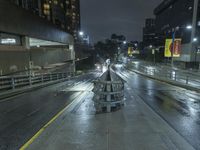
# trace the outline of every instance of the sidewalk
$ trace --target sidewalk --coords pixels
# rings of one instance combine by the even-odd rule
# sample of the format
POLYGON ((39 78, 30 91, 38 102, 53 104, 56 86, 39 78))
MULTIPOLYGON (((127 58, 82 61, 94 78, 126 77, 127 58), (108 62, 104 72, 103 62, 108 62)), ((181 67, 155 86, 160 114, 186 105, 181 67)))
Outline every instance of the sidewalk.
POLYGON ((171 69, 171 67, 163 65, 156 64, 156 65, 149 64, 148 62, 134 61, 132 62, 131 62, 127 65, 127 69, 129 69, 129 70, 137 73, 148 77, 154 79, 172 84, 172 85, 179 86, 183 88, 190 89, 188 90, 200 91, 200 73, 196 72, 193 71, 189 72, 188 71, 175 68, 171 69))
POLYGON ((129 87, 126 86, 126 93, 125 91, 126 102, 125 106, 121 110, 111 113, 99 114, 95 114, 94 106, 92 101, 93 93, 90 91, 85 91, 83 96, 75 100, 73 104, 69 107, 53 122, 48 126, 45 127, 37 138, 33 138, 29 144, 27 145, 29 150, 63 150, 61 149, 70 150, 146 150, 194 150, 192 146, 173 129, 159 116, 136 95, 132 91, 129 87))
POLYGON ((168 64, 164 63, 158 63, 158 61, 155 65, 153 62, 150 62, 138 60, 137 62, 139 62, 141 66, 142 65, 149 66, 153 66, 159 69, 160 69, 174 70, 181 71, 186 73, 190 72, 189 73, 196 75, 200 75, 200 70, 192 69, 184 69, 174 66, 174 68, 172 69, 171 64, 167 63, 168 64))

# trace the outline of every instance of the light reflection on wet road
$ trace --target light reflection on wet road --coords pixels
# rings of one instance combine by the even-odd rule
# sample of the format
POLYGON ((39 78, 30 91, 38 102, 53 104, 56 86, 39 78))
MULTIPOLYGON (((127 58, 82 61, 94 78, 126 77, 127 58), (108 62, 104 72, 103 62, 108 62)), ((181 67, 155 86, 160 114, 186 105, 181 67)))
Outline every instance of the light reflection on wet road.
POLYGON ((117 67, 116 71, 123 79, 127 81, 127 83, 131 88, 132 92, 133 92, 137 95, 148 105, 158 114, 169 124, 181 135, 192 145, 197 149, 200 150, 200 94, 192 91, 187 90, 167 84, 149 79, 132 72, 128 71, 123 68, 117 67))
POLYGON ((76 78, 72 80, 50 86, 22 94, 12 98, 12 97, 5 101, 0 101, 0 150, 13 150, 18 149, 46 124, 49 120, 53 117, 61 110, 74 100, 75 97, 79 96, 82 91, 88 89, 88 84, 99 76, 95 71, 94 73, 90 73, 76 78))

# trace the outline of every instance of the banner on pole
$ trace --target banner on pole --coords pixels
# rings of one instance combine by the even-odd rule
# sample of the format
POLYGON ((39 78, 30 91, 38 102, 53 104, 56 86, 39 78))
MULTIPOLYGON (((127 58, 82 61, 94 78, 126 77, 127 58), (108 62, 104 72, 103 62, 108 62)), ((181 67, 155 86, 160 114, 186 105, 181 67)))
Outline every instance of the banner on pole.
POLYGON ((173 57, 180 57, 181 49, 181 39, 175 39, 174 42, 174 50, 173 50, 173 46, 172 39, 166 39, 165 46, 165 57, 172 57, 171 52, 173 51, 173 57))
POLYGON ((133 47, 128 47, 128 56, 132 56, 133 52, 133 47))

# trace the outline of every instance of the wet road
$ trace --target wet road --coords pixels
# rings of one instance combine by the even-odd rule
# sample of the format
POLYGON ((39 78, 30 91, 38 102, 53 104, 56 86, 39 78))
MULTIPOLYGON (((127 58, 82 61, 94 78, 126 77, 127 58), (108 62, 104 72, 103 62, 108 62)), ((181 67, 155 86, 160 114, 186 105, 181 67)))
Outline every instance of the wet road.
POLYGON ((89 83, 96 78, 100 74, 93 73, 88 74, 72 80, 44 88, 40 89, 11 98, 5 100, 0 102, 0 150, 14 149, 18 149, 26 142, 42 127, 60 111, 68 105, 72 101, 81 94, 81 90, 72 87, 79 85, 81 89, 87 86, 87 83, 89 83), (66 88, 71 89, 65 91, 66 88))
MULTIPOLYGON (((90 82, 97 77, 98 74, 91 73, 73 80, 51 86, 11 98, 3 102, 0 102, 0 150, 13 149, 17 149, 26 142, 57 113, 64 108, 74 99, 81 94, 81 90, 85 90, 90 82), (79 85, 78 88, 74 85, 79 85)), ((125 89, 130 93, 133 93, 137 97, 139 97, 168 123, 172 127, 190 143, 195 149, 200 150, 200 95, 197 93, 163 83, 152 80, 128 71, 118 66, 116 72, 126 81, 130 88, 125 89)))
POLYGON ((132 72, 128 71, 121 67, 117 67, 117 72, 123 79, 127 81, 127 83, 131 88, 127 90, 129 90, 138 96, 158 114, 172 127, 192 145, 195 149, 200 150, 200 94, 195 92, 176 87, 171 85, 156 81, 149 79, 132 72))

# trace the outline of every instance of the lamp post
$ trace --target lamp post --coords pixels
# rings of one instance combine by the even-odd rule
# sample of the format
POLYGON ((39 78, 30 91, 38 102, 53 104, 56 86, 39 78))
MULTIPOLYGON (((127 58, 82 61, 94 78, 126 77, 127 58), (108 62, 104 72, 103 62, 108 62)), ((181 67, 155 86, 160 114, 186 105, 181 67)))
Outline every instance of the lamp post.
MULTIPOLYGON (((195 38, 196 34, 197 19, 198 7, 199 0, 194 0, 193 12, 192 25, 192 30, 190 44, 190 51, 191 51, 190 55, 193 56, 193 43, 197 41, 197 38, 195 38)), ((195 51, 196 53, 196 50, 195 51)))
POLYGON ((124 50, 128 43, 127 41, 123 41, 122 43, 122 41, 118 43, 117 52, 117 58, 115 59, 119 60, 120 55, 123 54, 124 56, 124 50))
POLYGON ((79 44, 83 44, 83 38, 85 34, 83 31, 79 31, 79 37, 78 38, 79 44))
POLYGON ((156 65, 156 51, 155 46, 151 45, 149 45, 149 47, 152 52, 154 65, 156 65))
MULTIPOLYGON (((174 65, 174 58, 173 60, 174 55, 173 55, 175 50, 175 46, 176 32, 177 31, 181 28, 185 28, 189 30, 193 28, 192 27, 191 25, 187 25, 186 27, 180 27, 178 26, 172 29, 172 44, 171 57, 171 66, 173 69, 174 65)), ((195 38, 192 39, 195 40, 195 38)))
POLYGON ((177 26, 174 30, 173 28, 172 39, 172 44, 171 57, 171 67, 173 68, 174 67, 174 63, 173 56, 175 44, 174 45, 176 33, 177 29, 177 26))

